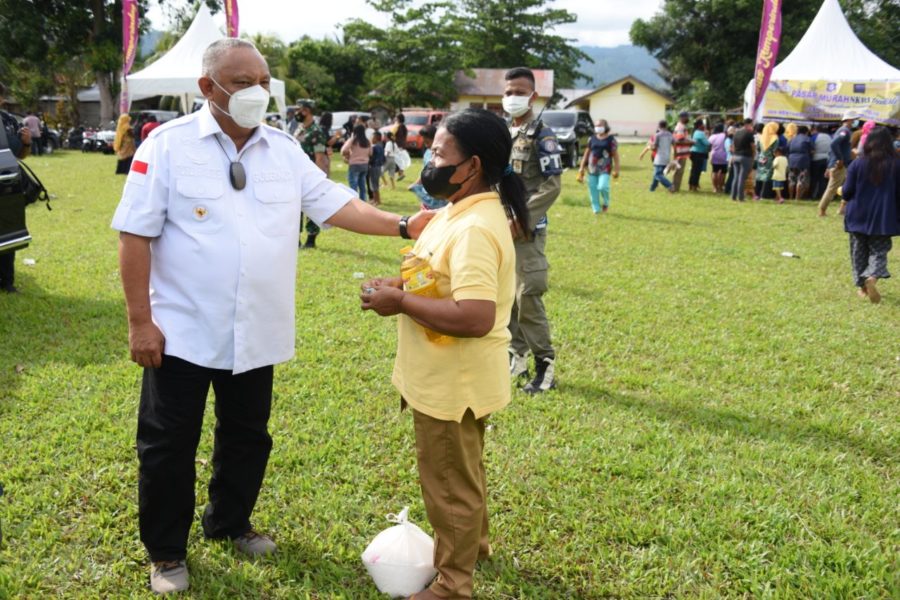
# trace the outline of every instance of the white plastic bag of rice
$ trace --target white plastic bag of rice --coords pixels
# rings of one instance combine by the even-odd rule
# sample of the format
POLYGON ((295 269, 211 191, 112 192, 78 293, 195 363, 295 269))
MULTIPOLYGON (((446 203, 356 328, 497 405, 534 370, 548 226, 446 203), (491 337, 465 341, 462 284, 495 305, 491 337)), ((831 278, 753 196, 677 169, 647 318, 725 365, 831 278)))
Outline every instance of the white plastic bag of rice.
POLYGON ((434 542, 432 538, 416 525, 408 521, 409 507, 404 507, 399 515, 389 514, 386 520, 398 524, 382 531, 375 537, 362 554, 362 561, 380 592, 388 594, 392 597, 406 597, 421 591, 430 584, 437 572, 433 565, 434 542))

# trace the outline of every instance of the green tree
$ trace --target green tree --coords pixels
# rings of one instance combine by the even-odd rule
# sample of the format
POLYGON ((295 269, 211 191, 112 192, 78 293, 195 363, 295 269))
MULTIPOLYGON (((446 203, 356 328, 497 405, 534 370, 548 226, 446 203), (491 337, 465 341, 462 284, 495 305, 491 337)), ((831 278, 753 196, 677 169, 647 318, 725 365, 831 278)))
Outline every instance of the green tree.
POLYGON ((366 91, 366 74, 367 54, 361 46, 353 44, 345 44, 338 40, 326 39, 318 40, 305 36, 289 45, 280 72, 286 82, 286 88, 290 99, 307 98, 315 100, 318 108, 328 110, 355 109, 363 107, 361 101, 366 91))
POLYGON ((460 44, 460 57, 464 68, 508 68, 516 66, 553 70, 556 87, 573 87, 576 80, 585 75, 577 70, 581 60, 591 61, 590 57, 572 45, 570 40, 551 33, 556 26, 577 22, 577 15, 563 9, 546 7, 546 0, 508 0, 504 2, 489 0, 460 0, 454 14, 455 32, 460 44))
POLYGON ((422 3, 405 0, 367 0, 372 7, 390 16, 390 24, 385 30, 358 19, 349 22, 343 26, 347 44, 360 44, 367 51, 371 85, 389 105, 398 107, 410 104, 445 105, 456 97, 453 81, 456 70, 476 68, 506 68, 521 66, 554 70, 556 84, 561 87, 570 86, 583 74, 578 71, 579 60, 590 58, 562 37, 551 33, 555 26, 576 22, 577 16, 563 9, 548 8, 549 0, 509 0, 502 2, 487 0, 462 0, 422 3))
POLYGON ((436 2, 414 6, 413 0, 368 0, 378 11, 390 14, 391 24, 384 30, 360 19, 353 19, 344 25, 345 45, 359 45, 365 53, 366 81, 376 92, 367 98, 370 102, 381 101, 394 108, 413 105, 446 106, 455 96, 452 76, 459 67, 459 43, 454 39, 453 4, 449 2, 436 2))
MULTIPOLYGON (((753 75, 761 16, 761 2, 757 0, 732 0, 728 2, 713 0, 665 0, 661 10, 649 20, 636 20, 630 31, 632 42, 648 49, 661 63, 663 75, 678 99, 694 108, 725 109, 740 106, 745 87, 753 75)), ((900 62, 900 50, 896 43, 896 35, 900 28, 900 8, 895 0, 840 0, 851 26, 863 42, 892 65, 900 62)), ((785 58, 800 40, 821 6, 821 0, 793 0, 782 5, 783 28, 779 57, 785 58)))

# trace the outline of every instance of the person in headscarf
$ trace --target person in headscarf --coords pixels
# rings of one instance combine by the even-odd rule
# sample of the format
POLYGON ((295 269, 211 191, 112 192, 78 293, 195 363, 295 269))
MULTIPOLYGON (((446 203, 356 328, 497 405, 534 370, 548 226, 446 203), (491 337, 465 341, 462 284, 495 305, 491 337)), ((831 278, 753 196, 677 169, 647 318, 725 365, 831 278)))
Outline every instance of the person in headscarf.
POLYGON ((758 200, 764 197, 772 197, 772 178, 775 155, 775 150, 779 145, 779 135, 778 137, 779 124, 775 122, 770 122, 765 125, 763 130, 757 143, 757 165, 755 182, 754 199, 758 200))
POLYGON ((861 129, 862 133, 860 137, 859 143, 856 149, 856 156, 860 157, 864 155, 864 145, 871 131, 875 128, 876 124, 875 121, 868 121, 863 124, 861 129))
POLYGON ((136 151, 135 139, 131 124, 131 118, 126 112, 118 118, 113 148, 118 159, 116 170, 116 174, 127 174, 130 170, 133 157, 136 151))
POLYGON ((798 124, 791 122, 786 125, 784 135, 789 144, 798 133, 798 124))

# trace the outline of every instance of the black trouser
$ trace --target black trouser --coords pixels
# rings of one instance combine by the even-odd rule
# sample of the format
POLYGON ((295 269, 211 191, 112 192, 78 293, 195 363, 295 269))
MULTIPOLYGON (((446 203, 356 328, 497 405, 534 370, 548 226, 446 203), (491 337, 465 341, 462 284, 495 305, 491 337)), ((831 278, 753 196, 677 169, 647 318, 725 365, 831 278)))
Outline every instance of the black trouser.
POLYGON ((691 162, 691 169, 689 179, 689 186, 692 188, 698 188, 700 183, 700 179, 702 171, 701 170, 706 159, 707 155, 703 153, 698 153, 692 152, 690 156, 691 162))
POLYGON ((734 180, 735 174, 735 167, 733 162, 729 162, 727 169, 727 175, 726 179, 724 183, 724 193, 731 195, 732 185, 734 180))
POLYGON ((810 190, 809 197, 813 199, 818 199, 822 197, 826 188, 827 182, 825 175, 828 163, 827 159, 811 160, 810 169, 810 190))
POLYGON ((272 442, 267 430, 272 394, 273 366, 267 366, 234 376, 230 371, 205 368, 166 354, 160 368, 146 368, 144 372, 138 420, 137 448, 140 465, 139 480, 139 508, 140 536, 153 561, 180 560, 186 557, 187 541, 194 514, 195 458, 209 386, 214 388, 216 422, 208 503, 202 519, 204 535, 209 538, 234 538, 251 530, 250 518, 260 490, 272 442))
POLYGON ((15 256, 15 252, 13 251, 0 254, 0 289, 7 290, 11 290, 14 286, 15 256))
MULTIPOLYGON (((321 232, 321 228, 313 221, 309 217, 305 217, 305 229, 308 235, 317 235, 321 232)), ((305 215, 301 214, 301 225, 303 224, 305 215)), ((301 227, 302 232, 303 227, 301 227)))

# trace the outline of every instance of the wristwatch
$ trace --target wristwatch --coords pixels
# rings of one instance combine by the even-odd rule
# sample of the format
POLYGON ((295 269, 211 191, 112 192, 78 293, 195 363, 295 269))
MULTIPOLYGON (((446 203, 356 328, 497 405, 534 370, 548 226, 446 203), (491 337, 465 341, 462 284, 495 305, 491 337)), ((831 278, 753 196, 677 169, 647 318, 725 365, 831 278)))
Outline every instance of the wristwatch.
POLYGON ((408 224, 410 217, 408 216, 402 216, 399 221, 398 225, 400 237, 404 239, 412 239, 408 231, 408 224))

